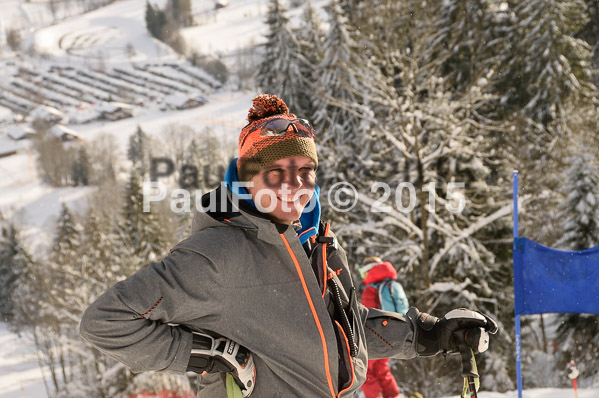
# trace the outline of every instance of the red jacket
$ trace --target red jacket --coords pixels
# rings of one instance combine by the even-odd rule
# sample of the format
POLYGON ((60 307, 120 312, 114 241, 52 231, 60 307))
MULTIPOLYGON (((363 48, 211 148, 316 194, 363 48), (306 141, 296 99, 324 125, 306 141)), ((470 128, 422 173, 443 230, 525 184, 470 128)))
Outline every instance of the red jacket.
MULTIPOLYGON (((381 396, 385 398, 396 397, 399 395, 399 389, 392 373, 389 367, 388 359, 368 360, 367 380, 362 386, 362 390, 366 398, 377 398, 381 396)), ((370 269, 366 277, 363 281, 366 285, 383 281, 387 278, 394 280, 397 278, 397 272, 390 262, 383 262, 370 269)), ((366 307, 375 308, 380 308, 380 303, 378 290, 373 286, 367 286, 362 294, 362 302, 366 307)))
MULTIPOLYGON (((374 283, 380 282, 387 278, 394 280, 397 278, 397 273, 391 262, 384 262, 377 265, 370 269, 366 277, 362 282, 367 285, 374 283)), ((380 302, 378 292, 376 288, 372 286, 367 286, 362 294, 362 304, 370 308, 380 308, 380 302)))

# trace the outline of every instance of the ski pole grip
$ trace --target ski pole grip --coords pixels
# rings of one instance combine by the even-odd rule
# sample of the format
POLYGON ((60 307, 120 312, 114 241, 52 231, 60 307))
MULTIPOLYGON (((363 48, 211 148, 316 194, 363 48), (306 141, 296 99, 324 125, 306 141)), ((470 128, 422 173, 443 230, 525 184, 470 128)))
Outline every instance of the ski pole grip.
POLYGON ((466 340, 466 329, 461 329, 454 332, 454 335, 457 340, 458 345, 462 363, 462 376, 467 377, 479 377, 478 373, 475 370, 475 358, 472 349, 466 340))

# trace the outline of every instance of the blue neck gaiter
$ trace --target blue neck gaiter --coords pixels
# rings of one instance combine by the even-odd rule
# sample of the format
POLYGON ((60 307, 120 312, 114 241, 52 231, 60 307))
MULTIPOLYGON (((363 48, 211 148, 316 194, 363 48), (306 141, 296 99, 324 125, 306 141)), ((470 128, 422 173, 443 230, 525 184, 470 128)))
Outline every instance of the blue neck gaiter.
MULTIPOLYGON (((305 209, 300 217, 301 228, 296 232, 302 244, 308 240, 312 236, 317 235, 321 213, 321 208, 319 200, 320 189, 319 185, 315 185, 314 193, 305 209)), ((243 198, 249 198, 249 193, 246 188, 232 183, 238 182, 237 167, 237 158, 235 158, 229 165, 225 174, 224 183, 231 192, 243 198)), ((256 206, 252 199, 245 199, 252 207, 256 208, 256 206)))

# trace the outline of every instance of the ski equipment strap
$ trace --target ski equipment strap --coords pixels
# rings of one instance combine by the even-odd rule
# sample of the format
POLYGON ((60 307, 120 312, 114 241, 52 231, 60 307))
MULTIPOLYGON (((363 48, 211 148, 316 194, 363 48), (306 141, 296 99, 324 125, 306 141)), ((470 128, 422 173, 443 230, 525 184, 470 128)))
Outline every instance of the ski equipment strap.
MULTIPOLYGON (((464 376, 464 384, 462 392, 461 398, 477 398, 477 392, 479 388, 479 384, 480 384, 478 376, 464 376)), ((474 373, 478 373, 475 358, 472 349, 470 349, 471 356, 471 360, 473 367, 474 373)))
POLYGON ((378 284, 378 292, 381 309, 388 311, 399 312, 396 303, 392 285, 393 281, 388 278, 378 284))
POLYGON ((455 332, 457 338, 462 364, 462 376, 464 376, 464 383, 461 398, 477 398, 477 393, 479 386, 479 377, 474 352, 467 340, 466 330, 462 329, 455 332))
POLYGON ((243 395, 240 387, 231 373, 226 373, 226 387, 227 397, 230 398, 243 398, 243 395))

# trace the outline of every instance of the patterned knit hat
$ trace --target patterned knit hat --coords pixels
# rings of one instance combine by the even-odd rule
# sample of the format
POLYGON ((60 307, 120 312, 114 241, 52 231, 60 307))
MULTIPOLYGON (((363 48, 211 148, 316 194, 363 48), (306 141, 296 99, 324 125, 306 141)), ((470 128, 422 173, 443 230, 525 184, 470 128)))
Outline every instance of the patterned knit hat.
POLYGON ((298 119, 295 114, 290 114, 287 106, 283 100, 274 95, 262 94, 252 100, 253 106, 248 113, 248 124, 242 130, 239 137, 239 157, 237 163, 239 181, 248 181, 268 165, 280 159, 295 156, 304 156, 314 161, 317 167, 318 163, 314 138, 298 131, 298 126, 302 130, 304 121, 298 119), (289 120, 288 128, 277 135, 265 135, 263 131, 268 122, 283 118, 282 126, 289 120), (293 128, 290 127, 293 122, 293 128))

